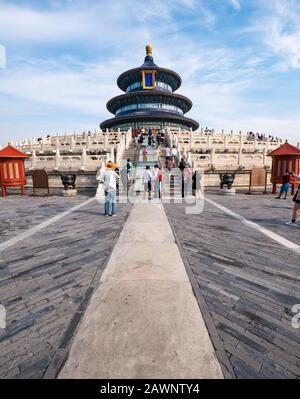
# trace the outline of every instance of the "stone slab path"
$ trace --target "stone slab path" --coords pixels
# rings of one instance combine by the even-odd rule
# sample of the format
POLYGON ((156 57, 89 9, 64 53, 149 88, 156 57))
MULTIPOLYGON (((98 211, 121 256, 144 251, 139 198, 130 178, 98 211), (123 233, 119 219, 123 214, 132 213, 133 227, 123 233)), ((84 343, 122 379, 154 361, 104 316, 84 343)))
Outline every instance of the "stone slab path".
POLYGON ((130 214, 101 279, 100 285, 94 294, 73 341, 67 361, 58 378, 224 378, 201 314, 165 212, 161 204, 147 204, 136 204, 130 214))

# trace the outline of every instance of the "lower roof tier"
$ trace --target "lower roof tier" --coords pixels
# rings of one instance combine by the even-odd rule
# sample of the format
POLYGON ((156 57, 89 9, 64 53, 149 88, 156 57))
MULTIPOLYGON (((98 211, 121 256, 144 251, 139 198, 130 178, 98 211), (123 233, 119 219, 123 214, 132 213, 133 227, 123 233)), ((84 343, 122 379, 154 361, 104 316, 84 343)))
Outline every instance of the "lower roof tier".
POLYGON ((156 111, 139 111, 141 112, 132 113, 129 115, 117 116, 113 118, 109 119, 105 121, 100 124, 100 128, 104 131, 106 129, 111 129, 125 124, 134 127, 138 124, 141 128, 143 122, 148 122, 153 123, 157 122, 158 126, 165 122, 166 123, 178 124, 179 126, 183 126, 187 128, 187 129, 192 128, 192 130, 198 129, 199 125, 195 120, 179 115, 166 112, 156 111))

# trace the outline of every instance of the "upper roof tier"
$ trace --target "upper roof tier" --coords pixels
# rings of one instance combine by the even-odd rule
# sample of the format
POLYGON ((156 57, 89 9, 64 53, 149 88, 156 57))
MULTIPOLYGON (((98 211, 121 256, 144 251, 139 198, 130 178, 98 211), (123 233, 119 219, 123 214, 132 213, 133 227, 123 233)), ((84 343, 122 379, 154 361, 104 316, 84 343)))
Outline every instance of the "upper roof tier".
POLYGON ((140 67, 129 70, 123 73, 118 77, 117 82, 118 87, 123 91, 126 92, 126 89, 132 84, 137 82, 141 80, 141 70, 157 70, 157 81, 165 83, 171 87, 173 92, 179 88, 181 84, 181 79, 179 75, 175 72, 171 70, 165 68, 161 68, 156 65, 153 58, 152 53, 152 46, 147 44, 146 49, 147 54, 143 63, 140 67))

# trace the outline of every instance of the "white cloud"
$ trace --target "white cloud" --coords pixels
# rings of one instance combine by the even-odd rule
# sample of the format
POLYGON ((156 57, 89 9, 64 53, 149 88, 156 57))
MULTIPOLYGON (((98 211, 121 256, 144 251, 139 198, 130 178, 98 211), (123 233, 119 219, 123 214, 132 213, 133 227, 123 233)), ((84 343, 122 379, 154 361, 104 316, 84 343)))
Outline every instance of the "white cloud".
POLYGON ((235 10, 239 11, 241 8, 240 4, 238 0, 228 0, 231 5, 235 10))
POLYGON ((290 69, 300 69, 300 4, 298 0, 275 0, 271 2, 266 0, 255 0, 259 7, 258 11, 253 20, 248 26, 243 29, 244 33, 248 34, 258 34, 262 43, 268 48, 269 52, 265 57, 272 56, 276 57, 273 68, 279 71, 286 71, 290 69))

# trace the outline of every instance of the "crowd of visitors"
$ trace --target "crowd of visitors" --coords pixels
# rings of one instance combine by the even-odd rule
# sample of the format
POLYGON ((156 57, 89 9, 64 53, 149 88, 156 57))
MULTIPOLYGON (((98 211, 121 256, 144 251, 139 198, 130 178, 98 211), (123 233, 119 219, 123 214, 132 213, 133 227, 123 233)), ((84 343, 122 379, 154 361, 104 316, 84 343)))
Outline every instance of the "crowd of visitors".
POLYGON ((252 140, 265 141, 274 142, 278 142, 279 140, 279 138, 277 137, 271 136, 273 135, 268 135, 260 133, 255 133, 251 131, 250 131, 248 132, 247 133, 247 140, 251 141, 252 140))
POLYGON ((136 146, 139 144, 143 144, 144 140, 144 137, 147 136, 148 138, 148 145, 149 145, 155 148, 164 142, 165 136, 165 129, 163 128, 159 129, 143 128, 135 128, 137 129, 133 129, 133 141, 136 146))
POLYGON ((151 194, 153 189, 154 191, 155 198, 162 198, 162 190, 163 174, 162 167, 157 164, 155 164, 153 172, 148 164, 147 166, 146 166, 143 177, 144 193, 144 200, 146 197, 146 195, 148 195, 148 199, 151 199, 151 194))

